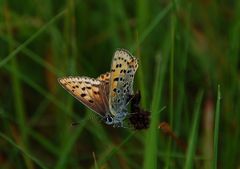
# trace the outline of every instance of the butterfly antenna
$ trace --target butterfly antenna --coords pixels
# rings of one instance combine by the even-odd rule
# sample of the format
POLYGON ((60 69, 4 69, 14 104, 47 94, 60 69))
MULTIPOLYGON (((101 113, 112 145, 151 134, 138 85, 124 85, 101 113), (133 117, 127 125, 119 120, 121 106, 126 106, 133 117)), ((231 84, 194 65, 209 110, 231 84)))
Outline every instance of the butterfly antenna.
POLYGON ((91 120, 96 120, 98 122, 103 121, 103 118, 105 117, 101 116, 100 117, 98 116, 99 115, 91 114, 88 119, 91 120))
MULTIPOLYGON (((165 107, 167 106, 163 106, 158 112, 157 110, 157 114, 158 114, 167 108, 165 107)), ((151 115, 148 116, 151 117, 151 115)))
MULTIPOLYGON (((94 116, 94 114, 92 114, 90 115, 84 119, 84 121, 87 120, 87 121, 90 120, 98 120, 98 116, 94 116)), ((77 126, 81 124, 83 122, 72 122, 71 125, 73 126, 77 126)))
POLYGON ((129 129, 134 129, 133 125, 130 125, 129 123, 127 124, 122 126, 122 128, 129 129))
MULTIPOLYGON (((103 121, 103 117, 99 118, 98 116, 94 116, 94 114, 89 116, 84 120, 88 120, 86 121, 91 120, 97 120, 98 122, 103 121)), ((71 126, 77 126, 83 123, 79 122, 73 122, 72 121, 71 126)))
POLYGON ((138 112, 133 112, 135 113, 131 112, 127 114, 126 117, 130 117, 129 116, 134 114, 138 114, 138 112))
POLYGON ((129 129, 134 129, 126 126, 122 126, 122 128, 129 129))
POLYGON ((80 124, 80 122, 72 122, 71 126, 72 124, 72 126, 76 126, 80 124))
POLYGON ((137 101, 138 103, 136 104, 140 104, 139 103, 141 99, 141 95, 140 90, 137 90, 135 94, 131 95, 129 95, 129 97, 126 105, 127 105, 134 99, 139 99, 137 101))

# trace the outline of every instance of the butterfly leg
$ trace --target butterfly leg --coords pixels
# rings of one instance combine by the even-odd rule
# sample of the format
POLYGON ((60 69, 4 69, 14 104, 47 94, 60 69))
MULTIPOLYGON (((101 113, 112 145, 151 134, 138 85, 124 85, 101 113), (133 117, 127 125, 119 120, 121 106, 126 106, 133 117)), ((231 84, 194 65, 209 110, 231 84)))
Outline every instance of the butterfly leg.
POLYGON ((114 128, 118 128, 123 127, 123 121, 118 121, 120 122, 115 122, 113 126, 114 128))
POLYGON ((113 124, 114 122, 114 127, 123 127, 123 122, 126 117, 129 113, 128 113, 127 109, 122 109, 121 111, 117 113, 118 114, 114 117, 113 122, 114 120, 113 124))

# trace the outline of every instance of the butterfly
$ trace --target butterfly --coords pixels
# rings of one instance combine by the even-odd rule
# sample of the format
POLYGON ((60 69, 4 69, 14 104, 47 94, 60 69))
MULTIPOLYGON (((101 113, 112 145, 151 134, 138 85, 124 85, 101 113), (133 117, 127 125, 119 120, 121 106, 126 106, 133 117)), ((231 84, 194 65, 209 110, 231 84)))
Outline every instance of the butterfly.
POLYGON ((131 100, 131 112, 129 118, 130 123, 133 127, 136 130, 140 130, 149 128, 150 120, 150 112, 146 111, 141 108, 140 107, 139 102, 140 104, 141 96, 140 91, 137 91, 133 96, 131 100))
POLYGON ((127 106, 133 95, 133 86, 134 76, 137 70, 138 66, 138 60, 131 53, 124 49, 119 49, 115 51, 112 61, 111 68, 110 72, 103 74, 96 78, 96 79, 84 76, 80 77, 67 77, 59 78, 58 81, 64 89, 65 89, 73 96, 82 103, 100 116, 101 116, 104 122, 109 125, 113 125, 113 127, 123 127, 123 122, 128 114, 127 106))

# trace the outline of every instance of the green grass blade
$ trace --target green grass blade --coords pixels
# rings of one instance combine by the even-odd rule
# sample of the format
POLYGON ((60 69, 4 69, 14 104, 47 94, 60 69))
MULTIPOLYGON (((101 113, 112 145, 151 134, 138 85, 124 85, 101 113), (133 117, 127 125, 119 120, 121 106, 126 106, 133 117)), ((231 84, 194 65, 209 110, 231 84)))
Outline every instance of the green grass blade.
POLYGON ((18 53, 29 44, 35 39, 42 33, 50 26, 58 19, 64 15, 66 11, 67 10, 64 10, 62 11, 51 19, 50 21, 43 26, 35 33, 28 39, 19 46, 11 53, 5 58, 0 62, 0 67, 2 67, 4 65, 14 57, 15 57, 17 53, 18 53))
POLYGON ((117 151, 121 151, 121 149, 125 144, 129 142, 130 139, 132 139, 136 132, 133 132, 129 134, 118 146, 113 146, 109 145, 111 146, 110 148, 102 158, 98 160, 98 163, 100 166, 104 164, 105 163, 117 153, 119 152, 117 151))
MULTIPOLYGON (((18 142, 22 147, 28 151, 28 134, 26 124, 26 111, 25 107, 22 87, 21 82, 17 77, 15 72, 19 71, 19 65, 16 59, 17 58, 13 58, 10 63, 10 67, 14 70, 11 74, 12 89, 13 91, 12 96, 14 100, 15 115, 17 119, 18 125, 19 123, 19 128, 20 136, 18 142)), ((11 29, 12 31, 12 25, 11 14, 9 14, 9 9, 6 9, 5 12, 5 23, 7 30, 7 39, 11 39, 13 35, 11 29)), ((24 160, 26 165, 26 168, 30 169, 34 168, 33 167, 32 161, 24 156, 24 160)), ((11 42, 9 45, 9 52, 11 52, 14 48, 13 44, 11 42)))
MULTIPOLYGON (((15 75, 22 80, 27 84, 38 92, 56 105, 56 106, 62 110, 64 111, 62 112, 69 116, 74 117, 77 119, 77 116, 76 115, 71 112, 73 111, 68 110, 65 105, 63 105, 60 101, 59 102, 57 98, 48 92, 46 91, 40 86, 36 83, 20 72, 15 72, 15 75)), ((11 72, 15 71, 10 67, 5 67, 7 66, 3 67, 10 72, 11 72)), ((56 82, 57 84, 57 79, 56 82)))
POLYGON ((99 168, 96 158, 94 151, 92 154, 93 154, 94 164, 95 169, 99 169, 99 168))
MULTIPOLYGON (((171 47, 170 60, 169 73, 170 71, 169 88, 169 95, 170 93, 169 102, 169 110, 170 118, 169 116, 170 121, 170 125, 173 126, 173 114, 174 110, 173 108, 174 88, 174 50, 175 36, 176 18, 174 14, 174 12, 171 16, 171 47)), ((170 157, 172 144, 172 140, 170 139, 169 139, 167 151, 166 162, 166 169, 169 168, 170 164, 170 157)))
POLYGON ((69 137, 66 141, 65 143, 64 141, 63 147, 59 155, 59 158, 55 166, 55 169, 59 169, 66 168, 67 162, 67 161, 70 157, 69 155, 75 144, 85 125, 86 121, 83 122, 79 125, 81 126, 78 126, 77 130, 74 130, 74 133, 71 135, 69 137))
POLYGON ((192 128, 188 143, 188 147, 186 156, 185 169, 191 169, 193 164, 193 161, 195 154, 196 147, 197 141, 198 130, 200 118, 200 112, 201 104, 203 96, 203 92, 200 92, 198 95, 195 108, 194 115, 193 123, 191 128, 192 128))
POLYGON ((144 41, 147 37, 157 26, 160 22, 168 13, 171 9, 172 7, 172 3, 170 3, 164 10, 159 13, 146 29, 140 37, 137 43, 138 44, 135 44, 132 48, 131 47, 132 51, 136 51, 136 50, 140 44, 144 42, 144 41))
POLYGON ((48 169, 42 162, 32 155, 26 151, 20 146, 18 145, 8 137, 4 134, 1 132, 0 133, 0 137, 5 140, 21 152, 27 157, 37 164, 40 168, 44 169, 48 169))
POLYGON ((160 55, 158 55, 157 60, 157 68, 155 77, 155 81, 154 86, 152 103, 151 108, 151 122, 149 130, 146 137, 145 144, 144 164, 144 169, 153 168, 151 169, 157 168, 157 136, 159 131, 157 127, 158 126, 159 118, 159 112, 161 100, 161 96, 163 85, 163 81, 165 77, 165 73, 166 69, 167 58, 161 64, 160 59, 160 55))
MULTIPOLYGON (((37 63, 48 70, 49 71, 57 75, 58 76, 62 76, 63 74, 60 69, 58 69, 52 65, 50 64, 40 56, 35 53, 29 49, 25 47, 22 48, 22 53, 23 53, 35 62, 37 63)), ((15 40, 11 38, 7 38, 3 36, 0 37, 0 38, 7 42, 7 43, 12 44, 15 46, 20 46, 19 42, 18 42, 15 40)))
POLYGON ((31 135, 33 139, 34 139, 44 148, 50 153, 56 156, 57 156, 59 151, 58 152, 58 147, 54 144, 50 142, 49 138, 45 137, 41 134, 31 129, 29 129, 29 135, 31 135))
POLYGON ((216 106, 215 119, 214 135, 214 151, 213 149, 214 153, 213 164, 212 168, 215 169, 217 169, 217 165, 218 153, 218 144, 219 132, 220 116, 220 112, 221 98, 221 94, 220 85, 218 85, 217 100, 216 106))

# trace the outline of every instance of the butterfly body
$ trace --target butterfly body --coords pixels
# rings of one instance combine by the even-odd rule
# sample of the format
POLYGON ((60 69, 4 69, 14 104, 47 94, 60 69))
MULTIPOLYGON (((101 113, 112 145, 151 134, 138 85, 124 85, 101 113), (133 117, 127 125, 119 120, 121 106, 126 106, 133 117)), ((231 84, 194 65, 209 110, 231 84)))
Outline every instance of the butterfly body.
POLYGON ((133 82, 135 73, 138 67, 138 63, 136 58, 132 56, 129 52, 123 49, 118 49, 114 54, 113 58, 110 72, 100 75, 97 79, 86 77, 64 77, 58 79, 59 83, 72 95, 86 106, 101 116, 105 123, 109 125, 113 125, 115 127, 122 127, 124 120, 128 114, 127 107, 129 100, 129 96, 133 95, 133 82))
POLYGON ((105 123, 109 125, 113 125, 115 127, 123 127, 123 121, 128 114, 127 110, 125 111, 123 111, 118 113, 114 116, 112 115, 105 116, 103 119, 105 123))

